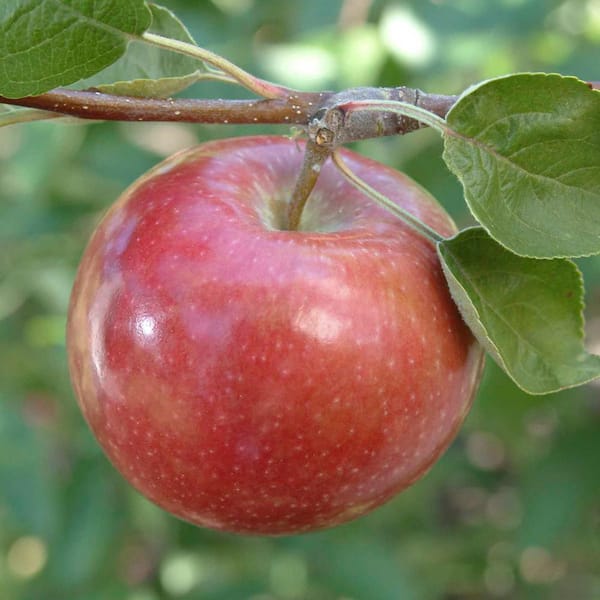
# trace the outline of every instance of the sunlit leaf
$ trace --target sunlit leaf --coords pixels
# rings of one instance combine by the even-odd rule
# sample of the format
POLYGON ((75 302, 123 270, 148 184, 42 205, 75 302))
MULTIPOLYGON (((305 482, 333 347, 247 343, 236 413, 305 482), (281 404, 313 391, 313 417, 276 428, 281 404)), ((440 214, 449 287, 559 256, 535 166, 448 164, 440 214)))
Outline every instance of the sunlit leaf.
POLYGON ((600 92, 591 90, 585 83, 572 77, 541 74, 518 74, 489 81, 467 91, 446 116, 450 130, 445 137, 444 159, 463 185, 467 202, 473 214, 490 234, 503 245, 520 255, 545 258, 592 255, 600 252, 600 92))
POLYGON ((144 0, 68 0, 3 0, 0 4, 0 93, 7 97, 21 97, 43 93, 55 87, 69 84, 98 72, 117 60, 125 52, 130 36, 142 34, 151 23, 151 15, 144 0))

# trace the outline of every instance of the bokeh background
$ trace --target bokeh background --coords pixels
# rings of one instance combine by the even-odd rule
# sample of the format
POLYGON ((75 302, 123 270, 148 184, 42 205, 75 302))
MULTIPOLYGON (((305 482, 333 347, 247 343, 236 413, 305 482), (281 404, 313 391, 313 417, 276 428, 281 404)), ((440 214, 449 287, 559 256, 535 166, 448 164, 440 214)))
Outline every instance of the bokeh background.
MULTIPOLYGON (((0 596, 4 600, 184 600, 291 599, 320 600, 473 600, 482 598, 588 600, 600 598, 600 384, 544 397, 529 397, 517 389, 490 361, 475 405, 455 443, 423 481, 367 517, 330 531, 286 538, 246 538, 194 528, 155 508, 129 487, 105 459, 79 414, 68 379, 64 335, 68 299, 77 263, 91 230, 104 210, 135 178, 171 152, 207 139, 273 131, 288 135, 288 128, 147 124, 62 124, 47 122, 0 129, 0 596)), ((189 0, 162 2, 183 18, 198 42, 261 76, 303 89, 339 89, 355 85, 410 85, 434 92, 455 93, 483 79, 515 71, 552 71, 600 80, 600 0, 419 0, 400 2, 361 0, 189 0)), ((360 143, 359 151, 409 173, 439 198, 460 225, 470 224, 459 186, 442 164, 440 139, 433 131, 423 131, 401 138, 360 143)), ((588 345, 600 353, 600 258, 579 261, 587 281, 588 345)), ((187 95, 240 97, 244 91, 216 84, 201 84, 187 95)))

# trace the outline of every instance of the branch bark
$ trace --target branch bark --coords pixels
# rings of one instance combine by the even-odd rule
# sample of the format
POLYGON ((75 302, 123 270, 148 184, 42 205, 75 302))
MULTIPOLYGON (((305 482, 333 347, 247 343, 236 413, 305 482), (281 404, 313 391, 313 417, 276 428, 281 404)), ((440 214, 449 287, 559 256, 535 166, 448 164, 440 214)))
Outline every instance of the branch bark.
POLYGON ((258 123, 305 124, 309 116, 331 93, 309 93, 293 94, 285 98, 249 100, 163 99, 117 96, 93 90, 80 91, 58 88, 50 92, 41 95, 15 99, 0 96, 0 103, 39 109, 83 119, 119 121, 169 121, 214 124, 247 124, 258 123))
MULTIPOLYGON (((275 124, 308 126, 313 116, 320 110, 329 108, 333 102, 339 102, 342 93, 347 99, 379 99, 384 95, 404 98, 443 118, 458 97, 425 93, 411 88, 354 88, 341 93, 323 92, 293 92, 282 98, 252 100, 162 99, 116 96, 93 90, 81 91, 58 88, 42 95, 13 99, 0 96, 0 103, 31 108, 83 119, 118 121, 171 121, 213 124, 275 124)), ((403 134, 420 127, 419 123, 411 119, 398 119, 382 113, 378 119, 387 126, 373 129, 367 134, 355 135, 349 129, 347 141, 368 137, 403 134)), ((372 115, 373 122, 377 121, 377 115, 372 115)))
MULTIPOLYGON (((61 88, 40 95, 14 99, 0 96, 0 104, 14 105, 48 113, 47 117, 68 116, 83 119, 115 121, 163 121, 214 124, 276 124, 300 126, 308 130, 309 136, 320 145, 320 132, 335 132, 335 139, 323 141, 332 149, 338 145, 362 139, 405 134, 425 126, 416 119, 395 114, 391 110, 345 111, 342 107, 372 101, 399 101, 412 104, 443 119, 460 96, 432 94, 408 87, 385 88, 359 87, 337 92, 298 92, 290 90, 288 94, 277 98, 245 100, 217 99, 163 99, 117 96, 94 90, 81 91, 61 88)), ((587 82, 591 89, 600 89, 600 82, 587 82)), ((44 118, 42 112, 35 112, 35 119, 44 118)), ((21 122, 13 117, 10 123, 21 122)))

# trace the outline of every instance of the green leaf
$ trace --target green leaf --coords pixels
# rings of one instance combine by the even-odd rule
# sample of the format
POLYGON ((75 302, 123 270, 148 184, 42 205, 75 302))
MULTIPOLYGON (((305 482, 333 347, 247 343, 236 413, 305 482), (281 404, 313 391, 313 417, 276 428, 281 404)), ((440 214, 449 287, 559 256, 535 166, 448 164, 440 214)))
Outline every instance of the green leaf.
POLYGON ((600 253, 600 94, 576 78, 542 74, 520 74, 488 81, 466 92, 446 116, 449 129, 445 136, 444 160, 463 185, 467 202, 473 214, 492 237, 517 254, 542 258, 582 256, 600 253))
POLYGON ((96 73, 116 61, 125 51, 130 38, 144 32, 151 24, 151 15, 144 0, 25 0, 3 0, 0 4, 0 94, 13 98, 39 94, 59 86, 67 85, 96 73))
MULTIPOLYGON (((140 41, 132 41, 129 46, 126 53, 117 61, 99 73, 77 84, 77 88, 94 87, 106 93, 142 97, 168 97, 188 87, 200 79, 207 72, 202 62, 184 55, 152 46, 140 41)), ((196 45, 195 41, 182 22, 170 10, 151 3, 152 23, 148 31, 170 38, 196 45)))
POLYGON ((549 393, 582 384, 600 376, 600 357, 586 353, 583 344, 583 287, 581 275, 575 264, 566 259, 540 260, 515 255, 496 242, 481 227, 464 230, 452 238, 438 244, 438 251, 451 293, 463 317, 481 343, 522 390, 535 394, 549 393))

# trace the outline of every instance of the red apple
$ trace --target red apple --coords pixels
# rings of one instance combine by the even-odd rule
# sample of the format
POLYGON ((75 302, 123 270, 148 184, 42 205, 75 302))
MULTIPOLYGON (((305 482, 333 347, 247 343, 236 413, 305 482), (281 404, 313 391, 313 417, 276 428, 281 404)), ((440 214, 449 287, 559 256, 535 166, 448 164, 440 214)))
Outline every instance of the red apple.
MULTIPOLYGON (((346 182, 331 163, 326 165, 306 208, 299 232, 280 230, 302 156, 302 143, 279 137, 251 137, 210 142, 170 157, 136 182, 105 215, 85 251, 72 294, 68 326, 68 345, 71 377, 84 416, 112 462, 141 493, 173 514, 198 525, 241 533, 278 534, 315 530, 348 521, 378 506, 422 476, 451 442, 471 405, 484 357, 450 297, 433 245, 346 182)), ((455 231, 450 218, 425 191, 404 175, 346 150, 343 155, 350 167, 367 182, 444 235, 455 231)))

